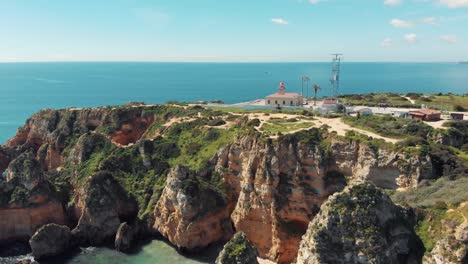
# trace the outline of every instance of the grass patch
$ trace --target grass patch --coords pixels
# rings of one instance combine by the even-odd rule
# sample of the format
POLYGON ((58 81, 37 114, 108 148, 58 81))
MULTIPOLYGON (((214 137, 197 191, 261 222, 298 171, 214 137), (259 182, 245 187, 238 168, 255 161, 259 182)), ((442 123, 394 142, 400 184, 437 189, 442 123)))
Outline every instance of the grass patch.
POLYGON ((378 94, 372 93, 368 94, 359 94, 343 95, 339 97, 339 100, 346 104, 356 105, 377 106, 382 105, 396 107, 409 107, 413 108, 418 106, 414 105, 403 95, 392 93, 380 93, 378 94))
POLYGON ((357 117, 347 116, 342 118, 343 122, 351 126, 355 127, 375 133, 385 137, 400 139, 407 138, 411 136, 416 137, 426 138, 429 133, 433 131, 433 128, 421 121, 414 120, 395 117, 388 115, 373 115, 371 116, 366 116, 358 118, 357 117))
POLYGON ((177 125, 168 132, 168 136, 180 149, 180 155, 174 158, 173 158, 168 162, 172 165, 182 164, 193 170, 199 170, 204 168, 206 164, 215 154, 218 150, 233 141, 234 137, 238 133, 238 129, 234 128, 226 129, 209 128, 202 126, 202 123, 195 121, 188 123, 184 123, 177 125))
POLYGON ((452 111, 458 111, 463 110, 458 107, 468 109, 468 96, 462 95, 448 94, 442 95, 444 94, 431 94, 429 95, 423 95, 419 97, 416 101, 417 104, 423 104, 432 108, 436 108, 441 110, 452 111))
POLYGON ((301 129, 304 129, 312 127, 315 123, 308 121, 290 120, 280 119, 270 119, 269 121, 264 123, 260 129, 263 132, 268 135, 275 135, 279 133, 286 133, 294 131, 301 129))

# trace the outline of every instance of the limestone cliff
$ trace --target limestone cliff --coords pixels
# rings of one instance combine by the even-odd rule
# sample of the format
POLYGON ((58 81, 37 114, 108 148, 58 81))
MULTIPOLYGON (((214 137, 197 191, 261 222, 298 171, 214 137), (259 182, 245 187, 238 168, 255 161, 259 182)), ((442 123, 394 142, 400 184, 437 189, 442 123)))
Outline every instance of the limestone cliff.
MULTIPOLYGON (((433 167, 432 156, 419 153, 410 155, 397 148, 380 148, 365 142, 337 136, 325 128, 305 130, 273 139, 261 134, 250 126, 248 117, 206 109, 199 106, 162 106, 128 105, 120 107, 108 107, 89 109, 44 110, 32 116, 11 140, 0 148, 0 171, 6 171, 7 181, 0 181, 0 240, 28 238, 43 224, 54 223, 68 225, 72 231, 72 242, 84 245, 100 245, 113 242, 123 250, 128 250, 127 244, 133 237, 124 227, 142 223, 148 228, 139 233, 150 234, 158 232, 179 249, 195 251, 214 243, 229 241, 235 232, 242 231, 261 257, 282 263, 290 263, 296 258, 302 237, 329 196, 341 191, 349 184, 367 181, 385 189, 416 188, 422 180, 439 177, 433 167), (215 128, 209 125, 212 120, 227 120, 223 127, 215 128)), ((396 212, 397 207, 387 206, 396 212)))
POLYGON ((310 131, 283 137, 274 142, 257 135, 241 137, 218 152, 211 162, 216 165, 213 172, 222 176, 226 199, 226 205, 219 207, 210 205, 217 197, 211 193, 211 199, 188 195, 182 191, 182 184, 190 177, 188 172, 171 173, 168 182, 155 210, 155 228, 173 243, 184 248, 197 248, 225 239, 232 231, 222 226, 229 226, 229 217, 236 230, 244 232, 259 252, 259 256, 283 263, 291 262, 296 256, 301 237, 306 231, 308 225, 329 195, 344 188, 347 181, 362 181, 369 180, 382 187, 387 188, 414 186, 419 180, 431 174, 430 161, 416 157, 409 160, 397 152, 374 151, 369 146, 355 142, 347 142, 327 137, 326 132, 314 129, 310 131), (195 234, 187 241, 186 231, 195 234), (422 164, 428 165, 428 170, 421 170, 422 164), (208 213, 204 213, 206 208, 211 208, 208 213), (209 221, 203 217, 209 214, 209 221), (198 210, 198 218, 194 216, 198 210))
POLYGON ((348 187, 343 192, 334 194, 327 202, 322 205, 320 212, 309 225, 307 232, 302 241, 297 258, 297 263, 420 263, 424 252, 424 246, 412 229, 411 217, 410 213, 395 205, 389 198, 371 184, 365 183, 348 187))
POLYGON ((168 174, 166 186, 156 206, 154 216, 154 228, 157 230, 172 243, 183 249, 192 250, 205 247, 214 242, 219 241, 227 240, 233 235, 233 229, 230 220, 230 210, 224 197, 212 186, 202 179, 198 178, 194 175, 185 167, 177 166, 168 174))
POLYGON ((114 239, 121 222, 127 220, 133 220, 137 213, 137 207, 136 203, 115 180, 110 173, 102 172, 91 176, 86 185, 81 189, 77 200, 77 204, 81 211, 78 224, 72 231, 73 236, 80 244, 101 245, 114 239))

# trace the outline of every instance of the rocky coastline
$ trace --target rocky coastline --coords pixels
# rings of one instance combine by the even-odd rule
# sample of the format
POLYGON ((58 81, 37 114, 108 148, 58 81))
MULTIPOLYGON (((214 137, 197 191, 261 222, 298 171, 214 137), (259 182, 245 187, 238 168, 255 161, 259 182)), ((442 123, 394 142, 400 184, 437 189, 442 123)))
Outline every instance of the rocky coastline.
MULTIPOLYGON (((446 220, 440 234, 430 236, 436 245, 428 250, 426 241, 416 229, 430 216, 408 204, 397 204, 392 195, 399 192, 411 193, 439 179, 464 180, 467 170, 462 161, 443 159, 424 151, 373 144, 373 139, 339 136, 325 126, 272 137, 261 133, 248 115, 224 112, 197 105, 157 105, 129 104, 124 106, 78 109, 43 110, 30 117, 13 138, 0 148, 0 170, 6 177, 0 181, 0 244, 7 245, 11 240, 28 243, 36 260, 47 259, 81 246, 114 245, 117 251, 129 252, 137 241, 160 235, 181 251, 195 253, 217 243, 226 244, 216 263, 257 263, 257 257, 280 263, 467 263, 468 221, 446 220)), ((454 142, 439 135, 430 144, 454 142)), ((466 135, 455 141, 458 148, 468 139, 466 135)), ((466 209, 458 202, 462 217, 466 209)))

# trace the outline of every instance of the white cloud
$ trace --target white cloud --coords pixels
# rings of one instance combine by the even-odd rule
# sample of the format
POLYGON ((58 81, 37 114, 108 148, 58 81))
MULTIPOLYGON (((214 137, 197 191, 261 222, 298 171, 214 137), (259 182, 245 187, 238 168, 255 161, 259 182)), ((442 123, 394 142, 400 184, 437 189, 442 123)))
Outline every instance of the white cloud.
POLYGON ((417 35, 413 33, 409 33, 411 34, 406 34, 405 33, 404 38, 408 43, 413 44, 417 42, 417 35))
POLYGON ((393 27, 400 28, 410 28, 414 26, 414 24, 413 22, 399 19, 392 19, 390 22, 390 23, 393 27))
POLYGON ((393 42, 391 38, 385 38, 381 43, 381 47, 389 47, 393 45, 393 42))
POLYGON ((270 20, 273 21, 271 22, 278 24, 283 25, 287 25, 290 23, 282 18, 274 18, 270 20))
POLYGON ((447 7, 451 8, 455 8, 468 7, 468 0, 439 0, 440 3, 447 6, 447 7))
POLYGON ((384 4, 390 6, 395 6, 401 4, 402 1, 400 0, 384 0, 384 4))
POLYGON ((438 25, 437 22, 437 21, 435 17, 425 17, 427 18, 423 18, 421 21, 426 24, 432 25, 436 26, 434 25, 438 25))
POLYGON ((441 40, 451 44, 453 44, 457 42, 457 37, 453 35, 444 35, 440 36, 440 38, 441 40))

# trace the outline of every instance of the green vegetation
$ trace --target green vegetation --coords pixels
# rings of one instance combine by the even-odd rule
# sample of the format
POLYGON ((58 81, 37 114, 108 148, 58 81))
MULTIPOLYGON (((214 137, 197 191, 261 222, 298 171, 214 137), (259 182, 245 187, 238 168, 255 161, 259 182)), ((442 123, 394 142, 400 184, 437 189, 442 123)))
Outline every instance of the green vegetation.
POLYGON ((416 104, 423 104, 429 107, 441 110, 452 111, 466 111, 468 108, 468 95, 442 94, 432 94, 430 95, 421 95, 412 97, 416 100, 416 104))
POLYGON ((401 191, 395 192, 392 196, 392 200, 400 204, 409 205, 412 207, 417 208, 432 207, 438 202, 442 201, 443 202, 450 205, 457 205, 464 201, 468 201, 468 193, 465 191, 468 190, 468 177, 463 177, 453 180, 446 177, 442 177, 432 183, 428 182, 423 183, 417 188, 406 191, 401 191))
POLYGON ((395 146, 391 143, 385 141, 385 140, 381 139, 373 138, 352 130, 351 131, 347 131, 344 137, 345 140, 352 142, 357 142, 362 143, 367 145, 377 154, 380 148, 381 149, 385 149, 394 150, 395 146))
POLYGON ((313 122, 294 119, 274 119, 272 118, 267 122, 263 124, 260 130, 266 134, 269 135, 275 135, 279 133, 285 133, 295 131, 300 129, 304 129, 312 127, 314 124, 313 122))
POLYGON ((251 246, 245 234, 241 232, 235 234, 233 238, 227 243, 225 245, 222 252, 218 258, 216 262, 217 263, 235 264, 240 263, 257 263, 255 249, 251 246))
POLYGON ((468 218, 468 204, 464 204, 464 206, 460 206, 461 203, 468 201, 468 194, 466 191, 468 188, 468 179, 466 176, 457 178, 453 180, 447 177, 442 177, 432 183, 428 182, 424 182, 417 188, 405 191, 395 191, 391 197, 394 202, 404 205, 408 205, 418 210, 419 214, 419 219, 416 228, 416 232, 423 242, 427 251, 431 251, 436 242, 442 238, 446 233, 445 229, 450 226, 454 227, 463 222, 463 215, 468 218))
POLYGON ((232 141, 237 133, 237 128, 221 129, 209 128, 196 124, 201 121, 193 121, 195 122, 182 123, 174 126, 167 134, 168 138, 176 144, 180 149, 180 155, 174 158, 169 161, 171 165, 182 164, 194 170, 199 170, 204 168, 206 164, 214 155, 219 149, 225 146, 232 141))
POLYGON ((372 93, 368 94, 359 94, 343 95, 339 97, 339 100, 346 104, 356 105, 377 106, 381 105, 385 106, 398 107, 405 107, 418 108, 419 106, 414 105, 406 98, 403 95, 391 93, 383 93, 379 94, 372 93))
POLYGON ((377 106, 397 107, 404 108, 420 108, 422 104, 436 109, 450 111, 466 111, 468 108, 468 95, 442 94, 425 94, 409 93, 405 95, 392 93, 371 93, 369 94, 358 94, 344 95, 340 96, 339 100, 346 104, 356 105, 377 106), (406 97, 410 98, 416 104, 412 104, 406 97))
POLYGON ((413 137, 426 138, 429 133, 433 131, 433 128, 421 121, 414 120, 395 117, 388 115, 372 115, 370 116, 365 116, 360 118, 348 116, 342 118, 343 122, 351 126, 355 127, 372 132, 387 137, 400 139, 405 138, 413 137))

